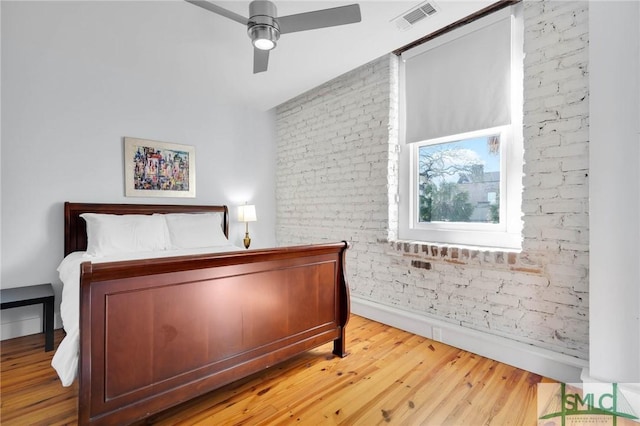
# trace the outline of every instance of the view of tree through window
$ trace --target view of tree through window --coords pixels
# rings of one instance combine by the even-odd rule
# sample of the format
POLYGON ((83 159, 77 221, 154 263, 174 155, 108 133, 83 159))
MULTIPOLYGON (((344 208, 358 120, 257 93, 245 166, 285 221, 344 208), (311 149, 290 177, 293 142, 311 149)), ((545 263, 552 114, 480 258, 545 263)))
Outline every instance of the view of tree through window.
POLYGON ((419 222, 454 222, 499 223, 500 181, 500 140, 498 134, 464 140, 419 146, 418 171, 419 222))

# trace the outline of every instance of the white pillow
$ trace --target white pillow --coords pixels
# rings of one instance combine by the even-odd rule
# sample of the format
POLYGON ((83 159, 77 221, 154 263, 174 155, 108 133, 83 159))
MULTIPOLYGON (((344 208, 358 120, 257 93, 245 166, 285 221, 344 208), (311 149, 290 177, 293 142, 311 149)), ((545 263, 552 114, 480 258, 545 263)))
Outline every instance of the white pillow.
POLYGON ((229 245, 229 242, 224 234, 222 226, 223 216, 221 213, 200 213, 186 214, 177 213, 163 215, 166 220, 169 235, 170 247, 174 249, 195 248, 229 245))
POLYGON ((122 253, 155 251, 168 249, 166 222, 162 217, 151 215, 121 215, 84 213, 80 215, 86 221, 88 242, 86 251, 88 255, 99 257, 122 253))

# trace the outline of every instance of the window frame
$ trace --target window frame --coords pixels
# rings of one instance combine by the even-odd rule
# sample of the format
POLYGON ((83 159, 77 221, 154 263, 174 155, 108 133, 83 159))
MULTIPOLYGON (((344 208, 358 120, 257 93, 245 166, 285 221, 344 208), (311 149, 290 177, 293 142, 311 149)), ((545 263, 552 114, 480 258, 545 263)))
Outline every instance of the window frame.
MULTIPOLYGON (((511 124, 411 143, 405 143, 404 126, 400 127, 400 133, 398 219, 398 238, 404 240, 463 246, 482 247, 520 251, 522 244, 522 218, 523 136, 523 86, 522 9, 520 4, 507 8, 512 20, 511 109, 511 124), (418 150, 420 146, 447 142, 498 133, 500 133, 501 145, 500 220, 497 224, 485 223, 445 222, 418 222, 418 150)), ((400 122, 404 123, 404 63, 400 60, 400 122)), ((489 18, 488 22, 475 22, 460 29, 454 38, 468 34, 481 26, 488 25, 493 21, 489 18)), ((437 38, 427 43, 433 43, 434 47, 442 44, 443 40, 437 38)))

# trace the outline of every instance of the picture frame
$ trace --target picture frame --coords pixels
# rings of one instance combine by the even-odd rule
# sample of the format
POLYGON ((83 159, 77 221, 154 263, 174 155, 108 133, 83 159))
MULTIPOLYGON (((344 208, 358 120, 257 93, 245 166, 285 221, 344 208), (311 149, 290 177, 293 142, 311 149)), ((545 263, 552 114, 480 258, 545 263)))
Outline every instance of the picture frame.
POLYGON ((196 194, 196 172, 195 147, 186 145, 128 137, 124 138, 125 197, 183 197, 194 198, 196 194))

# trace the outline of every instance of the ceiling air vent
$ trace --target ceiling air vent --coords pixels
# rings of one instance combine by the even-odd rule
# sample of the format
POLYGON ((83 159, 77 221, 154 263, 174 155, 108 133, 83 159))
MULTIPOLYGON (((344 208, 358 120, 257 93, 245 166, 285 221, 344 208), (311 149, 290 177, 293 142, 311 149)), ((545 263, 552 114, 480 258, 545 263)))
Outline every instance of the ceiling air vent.
POLYGON ((430 16, 438 12, 436 6, 433 1, 427 1, 429 2, 422 3, 406 12, 401 15, 393 20, 398 28, 403 31, 407 30, 417 23, 430 16))

